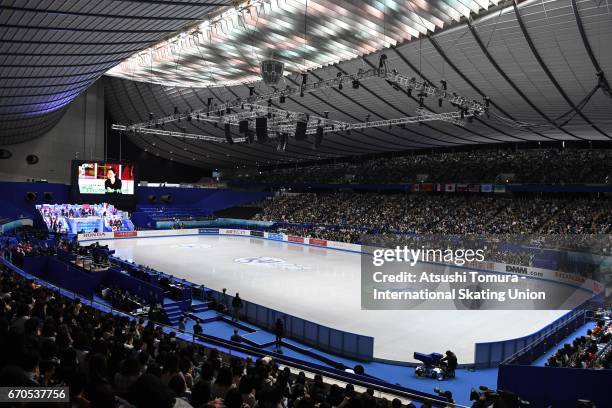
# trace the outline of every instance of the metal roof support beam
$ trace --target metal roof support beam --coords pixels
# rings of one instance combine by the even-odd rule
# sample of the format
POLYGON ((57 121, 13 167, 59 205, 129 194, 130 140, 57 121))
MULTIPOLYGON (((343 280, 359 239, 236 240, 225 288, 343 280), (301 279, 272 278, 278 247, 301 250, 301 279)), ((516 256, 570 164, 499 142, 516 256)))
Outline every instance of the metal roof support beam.
POLYGON ((507 82, 523 99, 528 105, 548 122, 556 128, 564 133, 577 139, 585 140, 562 128, 553 121, 530 100, 524 93, 510 78, 493 58, 484 45, 481 39, 472 24, 469 21, 466 23, 476 42, 483 53, 487 58, 491 64, 497 71, 507 82))
POLYGON ((584 29, 577 5, 576 0, 571 0, 572 7, 574 15, 585 49, 587 52, 594 68, 603 85, 606 87, 608 94, 611 90, 612 89, 604 74, 604 73, 595 56, 590 45, 588 38, 584 29))
POLYGON ((571 108, 586 122, 595 130, 607 138, 611 139, 611 137, 591 122, 573 102, 565 92, 542 59, 533 42, 525 25, 518 8, 517 0, 513 0, 513 5, 516 17, 522 32, 527 42, 532 53, 541 67, 555 87, 571 108))

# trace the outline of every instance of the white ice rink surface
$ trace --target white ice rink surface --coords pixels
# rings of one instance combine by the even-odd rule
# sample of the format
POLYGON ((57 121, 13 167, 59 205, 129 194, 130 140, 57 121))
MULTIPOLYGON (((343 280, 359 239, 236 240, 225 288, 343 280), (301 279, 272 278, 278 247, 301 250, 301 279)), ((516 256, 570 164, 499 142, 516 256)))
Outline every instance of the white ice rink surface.
POLYGON ((531 334, 562 315, 566 312, 540 310, 532 311, 375 311, 361 310, 360 293, 360 254, 279 242, 255 238, 227 236, 186 236, 155 238, 125 239, 101 242, 116 250, 117 256, 217 290, 226 288, 231 295, 238 291, 243 299, 336 329, 374 337, 374 357, 402 361, 413 361, 413 352, 442 352, 448 349, 455 350, 461 364, 474 362, 474 343, 509 339, 531 334), (277 259, 276 263, 252 263, 251 257, 267 257, 277 259))

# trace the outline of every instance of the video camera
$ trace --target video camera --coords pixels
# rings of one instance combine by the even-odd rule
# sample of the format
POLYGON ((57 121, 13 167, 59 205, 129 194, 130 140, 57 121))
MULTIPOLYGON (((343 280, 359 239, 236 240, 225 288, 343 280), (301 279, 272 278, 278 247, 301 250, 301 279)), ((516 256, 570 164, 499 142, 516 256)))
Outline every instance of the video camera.
POLYGON ((529 407, 530 403, 521 399, 519 396, 512 392, 501 390, 492 390, 485 386, 480 386, 479 391, 473 388, 470 393, 470 400, 475 402, 472 405, 473 408, 518 408, 529 407))

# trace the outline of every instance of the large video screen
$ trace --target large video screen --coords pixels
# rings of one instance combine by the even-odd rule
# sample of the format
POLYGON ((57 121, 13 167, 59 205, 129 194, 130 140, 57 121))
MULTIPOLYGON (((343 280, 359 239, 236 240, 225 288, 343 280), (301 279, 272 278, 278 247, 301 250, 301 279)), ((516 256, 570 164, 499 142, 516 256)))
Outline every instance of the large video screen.
POLYGON ((80 162, 76 164, 78 167, 77 175, 78 189, 80 194, 93 194, 100 195, 104 194, 117 195, 134 195, 135 179, 133 165, 127 164, 96 162, 80 162))

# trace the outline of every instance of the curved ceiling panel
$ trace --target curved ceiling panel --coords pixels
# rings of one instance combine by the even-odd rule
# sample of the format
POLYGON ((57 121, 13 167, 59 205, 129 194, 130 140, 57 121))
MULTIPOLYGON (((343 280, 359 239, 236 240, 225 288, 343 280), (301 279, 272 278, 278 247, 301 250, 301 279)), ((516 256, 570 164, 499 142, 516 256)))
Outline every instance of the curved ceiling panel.
POLYGON ((48 0, 0 0, 0 144, 17 143, 36 137, 55 125, 68 105, 86 88, 109 69, 136 52, 188 25, 198 22, 210 13, 231 4, 231 0, 220 0, 205 2, 186 1, 158 2, 148 2, 129 0, 100 0, 95 2, 83 0, 54 1, 48 0))
POLYGON ((272 58, 284 63, 286 73, 298 73, 369 54, 389 46, 393 46, 441 29, 497 4, 500 0, 467 0, 460 2, 453 0, 278 0, 248 0, 182 33, 136 54, 111 70, 108 74, 126 79, 177 86, 209 86, 232 85, 260 80, 260 61, 272 58))
MULTIPOLYGON (((217 143, 162 136, 137 134, 130 136, 138 145, 152 153, 175 160, 205 167, 245 166, 298 161, 377 152, 483 143, 499 143, 546 140, 612 140, 612 98, 596 86, 608 87, 606 75, 598 79, 596 72, 610 73, 612 66, 611 53, 600 45, 612 43, 611 15, 607 3, 594 0, 577 1, 539 0, 499 8, 476 20, 385 50, 388 65, 404 75, 417 77, 436 85, 445 80, 450 91, 474 99, 491 97, 490 117, 482 116, 462 127, 443 122, 428 122, 416 125, 371 128, 358 131, 325 134, 322 145, 315 151, 312 141, 295 141, 292 137, 285 151, 277 151, 275 144, 237 144, 217 143)), ((321 116, 327 111, 330 119, 351 123, 413 116, 419 105, 418 97, 403 90, 396 90, 380 77, 363 81, 358 89, 333 87, 298 96, 288 96, 282 105, 278 99, 272 101, 272 107, 321 116)), ((157 118, 172 114, 175 107, 181 112, 202 109, 210 98, 220 104, 237 97, 249 96, 247 85, 200 88, 173 87, 106 77, 107 106, 116 123, 124 124, 146 122, 150 112, 157 118)), ((310 71, 309 82, 376 66, 380 52, 310 71)), ((224 137, 224 130, 208 122, 184 121, 167 123, 165 130, 224 137)), ((454 111, 453 107, 445 103, 439 108, 437 98, 424 99, 424 107, 436 113, 454 111)), ((297 75, 287 75, 283 85, 299 85, 301 78, 297 75)), ((255 94, 271 90, 259 82, 254 89, 255 94)), ((236 127, 231 127, 233 138, 241 137, 236 127)))

